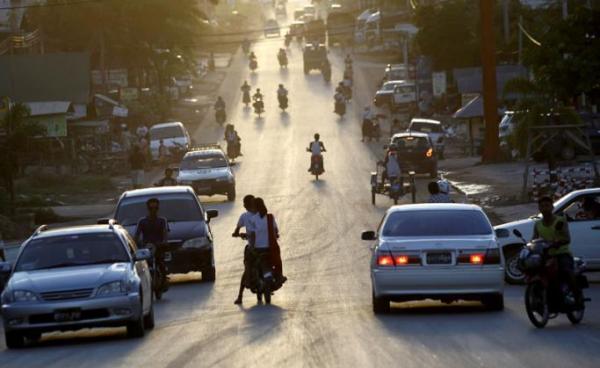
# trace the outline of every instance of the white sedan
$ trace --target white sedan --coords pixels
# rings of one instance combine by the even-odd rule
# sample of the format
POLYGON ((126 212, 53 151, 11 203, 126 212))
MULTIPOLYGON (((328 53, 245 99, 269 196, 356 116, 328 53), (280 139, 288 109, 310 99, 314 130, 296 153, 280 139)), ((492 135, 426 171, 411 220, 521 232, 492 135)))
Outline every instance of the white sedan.
MULTIPOLYGON (((577 190, 569 193, 554 203, 554 213, 566 216, 568 222, 571 239, 570 247, 573 254, 584 261, 588 270, 600 271, 600 212, 596 210, 600 205, 600 188, 591 188, 589 189, 577 190), (585 211, 584 202, 592 206, 592 211, 585 211)), ((515 229, 519 230, 525 239, 530 240, 533 235, 534 222, 541 216, 537 214, 529 218, 500 225, 495 227, 500 245, 506 261, 506 280, 510 283, 519 283, 523 281, 524 276, 517 266, 518 256, 523 245, 521 240, 512 233, 515 229)))
POLYGON ((489 310, 503 310, 504 272, 503 261, 494 231, 488 218, 481 208, 475 205, 457 204, 417 204, 390 207, 387 212, 377 231, 364 231, 361 239, 374 241, 371 270, 373 309, 375 313, 385 313, 389 311, 391 301, 401 302, 411 300, 434 299, 448 303, 458 300, 480 300, 489 310))

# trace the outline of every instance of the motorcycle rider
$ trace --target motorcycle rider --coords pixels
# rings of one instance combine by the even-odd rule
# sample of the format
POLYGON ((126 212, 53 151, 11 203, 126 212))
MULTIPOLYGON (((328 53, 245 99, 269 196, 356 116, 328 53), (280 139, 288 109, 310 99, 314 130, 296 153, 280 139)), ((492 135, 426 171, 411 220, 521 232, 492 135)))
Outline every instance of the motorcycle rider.
POLYGON ((245 37, 242 43, 242 48, 245 54, 246 52, 246 55, 249 51, 250 45, 250 41, 246 38, 245 37))
POLYGON ((311 153, 311 164, 307 172, 311 172, 312 166, 313 161, 318 158, 319 160, 320 158, 321 164, 322 172, 325 172, 324 165, 323 157, 322 156, 322 152, 326 152, 326 150, 322 141, 320 141, 320 134, 315 132, 314 137, 315 140, 309 143, 309 147, 308 147, 311 153))
POLYGON ((234 125, 230 124, 228 124, 225 130, 224 136, 227 143, 228 149, 228 153, 229 151, 229 147, 234 147, 235 156, 242 156, 241 151, 241 139, 238 134, 238 132, 234 129, 234 125))
POLYGON ((253 96, 254 106, 255 108, 260 107, 260 110, 264 110, 264 105, 263 96, 259 88, 257 88, 255 93, 253 96), (261 105, 256 105, 259 104, 261 105))
POLYGON ((243 103, 247 105, 251 102, 250 94, 251 88, 251 86, 246 82, 248 81, 244 81, 244 83, 240 88, 243 94, 243 103))
POLYGON ((362 137, 361 141, 364 142, 366 137, 370 139, 368 140, 371 140, 372 131, 373 127, 373 114, 370 106, 365 106, 365 107, 362 114, 362 137))
POLYGON ((282 85, 284 84, 279 84, 279 87, 277 91, 277 96, 280 107, 283 105, 287 105, 288 103, 288 90, 282 85))
POLYGON ((287 66, 288 62, 287 55, 285 49, 281 48, 280 48, 277 56, 278 60, 280 66, 287 66))
POLYGON ((221 96, 218 96, 216 103, 215 101, 214 109, 218 111, 219 110, 225 110, 225 103, 221 96))
POLYGON ((344 60, 345 65, 346 69, 351 68, 352 68, 353 61, 350 55, 351 54, 347 54, 344 60))
POLYGON ((334 96, 334 112, 336 113, 341 110, 346 107, 341 105, 345 105, 345 98, 342 92, 337 90, 334 96))
POLYGON ((174 186, 178 185, 177 180, 171 176, 173 176, 173 169, 168 167, 167 167, 164 172, 164 177, 157 182, 155 186, 174 186))
MULTIPOLYGON (((243 199, 243 204, 246 211, 240 215, 237 225, 231 236, 236 237, 240 236, 239 232, 243 227, 246 231, 246 236, 242 237, 246 239, 249 234, 253 231, 251 219, 256 213, 255 204, 254 205, 255 196, 248 194, 243 199)), ((248 271, 250 264, 250 245, 246 244, 244 251, 244 272, 242 275, 240 282, 240 286, 237 299, 234 302, 234 304, 242 304, 242 301, 244 289, 247 283, 248 271)))
POLYGON ((257 60, 257 58, 253 51, 251 51, 248 57, 249 57, 249 65, 251 69, 256 68, 258 67, 257 60))
POLYGON ((290 47, 289 46, 291 43, 292 39, 292 35, 288 32, 286 32, 285 37, 284 35, 285 40, 284 42, 286 47, 290 47))
POLYGON ((163 275, 166 277, 166 268, 164 261, 163 251, 159 250, 161 245, 167 244, 168 236, 168 224, 167 219, 163 217, 159 217, 159 212, 160 202, 158 198, 151 198, 146 201, 147 215, 138 221, 134 238, 137 244, 141 247, 145 247, 149 244, 153 244, 155 247, 155 252, 154 256, 156 265, 163 275))
POLYGON ((430 196, 428 202, 431 203, 451 203, 453 202, 448 194, 444 193, 441 192, 440 189, 439 185, 437 181, 433 181, 428 184, 428 190, 430 194, 430 196))
POLYGON ((543 196, 538 201, 538 207, 542 217, 534 222, 534 230, 532 239, 542 239, 551 243, 551 247, 548 251, 548 255, 556 258, 558 267, 559 277, 566 282, 571 292, 575 296, 574 300, 568 300, 573 297, 565 295, 567 302, 579 305, 583 304, 581 292, 575 279, 574 266, 574 261, 570 249, 570 236, 567 219, 563 216, 554 214, 554 207, 552 199, 547 196, 543 196))

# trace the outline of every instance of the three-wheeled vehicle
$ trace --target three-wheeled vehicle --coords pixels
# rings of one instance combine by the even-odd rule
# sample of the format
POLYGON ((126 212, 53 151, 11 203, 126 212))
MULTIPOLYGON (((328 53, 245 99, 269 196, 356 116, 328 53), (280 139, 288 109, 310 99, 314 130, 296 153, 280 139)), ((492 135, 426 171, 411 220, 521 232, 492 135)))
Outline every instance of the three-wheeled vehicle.
POLYGON ((371 172, 371 194, 372 204, 376 205, 376 195, 386 195, 396 203, 397 205, 400 198, 409 193, 411 194, 412 203, 416 203, 416 195, 415 172, 409 170, 407 178, 405 174, 402 174, 398 177, 394 177, 390 178, 386 173, 384 161, 378 161, 376 167, 376 171, 371 172))

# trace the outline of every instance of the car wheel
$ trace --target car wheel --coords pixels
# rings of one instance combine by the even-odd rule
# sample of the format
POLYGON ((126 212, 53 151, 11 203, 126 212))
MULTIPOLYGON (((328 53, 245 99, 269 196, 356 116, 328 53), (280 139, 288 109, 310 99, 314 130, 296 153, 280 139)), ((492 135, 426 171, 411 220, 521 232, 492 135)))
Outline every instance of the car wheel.
POLYGON ((236 197, 236 193, 235 188, 233 188, 228 191, 227 196, 228 201, 235 201, 236 197))
POLYGON ((10 349, 16 349, 24 347, 25 343, 25 340, 24 335, 19 332, 13 331, 6 331, 5 334, 5 338, 6 346, 10 349))
POLYGON ((388 299, 380 297, 376 297, 373 292, 372 296, 372 300, 373 312, 376 314, 385 314, 390 312, 390 302, 388 299))
POLYGON ((144 316, 144 327, 145 329, 152 330, 155 326, 155 322, 154 309, 153 304, 154 306, 154 302, 152 299, 151 303, 150 310, 146 316, 144 316))
MULTIPOLYGON (((135 321, 131 321, 127 323, 126 327, 127 329, 127 333, 128 337, 133 338, 139 338, 143 337, 145 333, 144 326, 143 304, 144 303, 140 302, 140 313, 138 317, 135 321)), ((140 292, 140 294, 140 300, 142 297, 140 292)))
POLYGON ((505 281, 510 284, 523 284, 524 282, 525 276, 518 266, 519 254, 520 252, 518 248, 514 250, 508 251, 505 254, 506 263, 505 276, 505 281))
POLYGON ((485 307, 487 310, 494 311, 500 311, 504 309, 504 303, 503 294, 490 294, 492 295, 484 296, 482 299, 482 303, 485 307))
POLYGON ((216 278, 216 271, 214 266, 212 266, 202 271, 202 281, 207 282, 214 282, 216 278))

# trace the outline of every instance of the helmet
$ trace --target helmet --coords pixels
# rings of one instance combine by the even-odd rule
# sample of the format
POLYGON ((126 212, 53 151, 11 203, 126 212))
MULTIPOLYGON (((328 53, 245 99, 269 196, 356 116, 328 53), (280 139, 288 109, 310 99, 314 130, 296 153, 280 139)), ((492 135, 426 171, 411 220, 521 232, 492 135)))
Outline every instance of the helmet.
POLYGON ((320 138, 320 134, 319 133, 315 133, 314 136, 315 140, 319 140, 320 138))
POLYGON ((260 88, 257 88, 256 91, 257 93, 260 92, 260 88))

